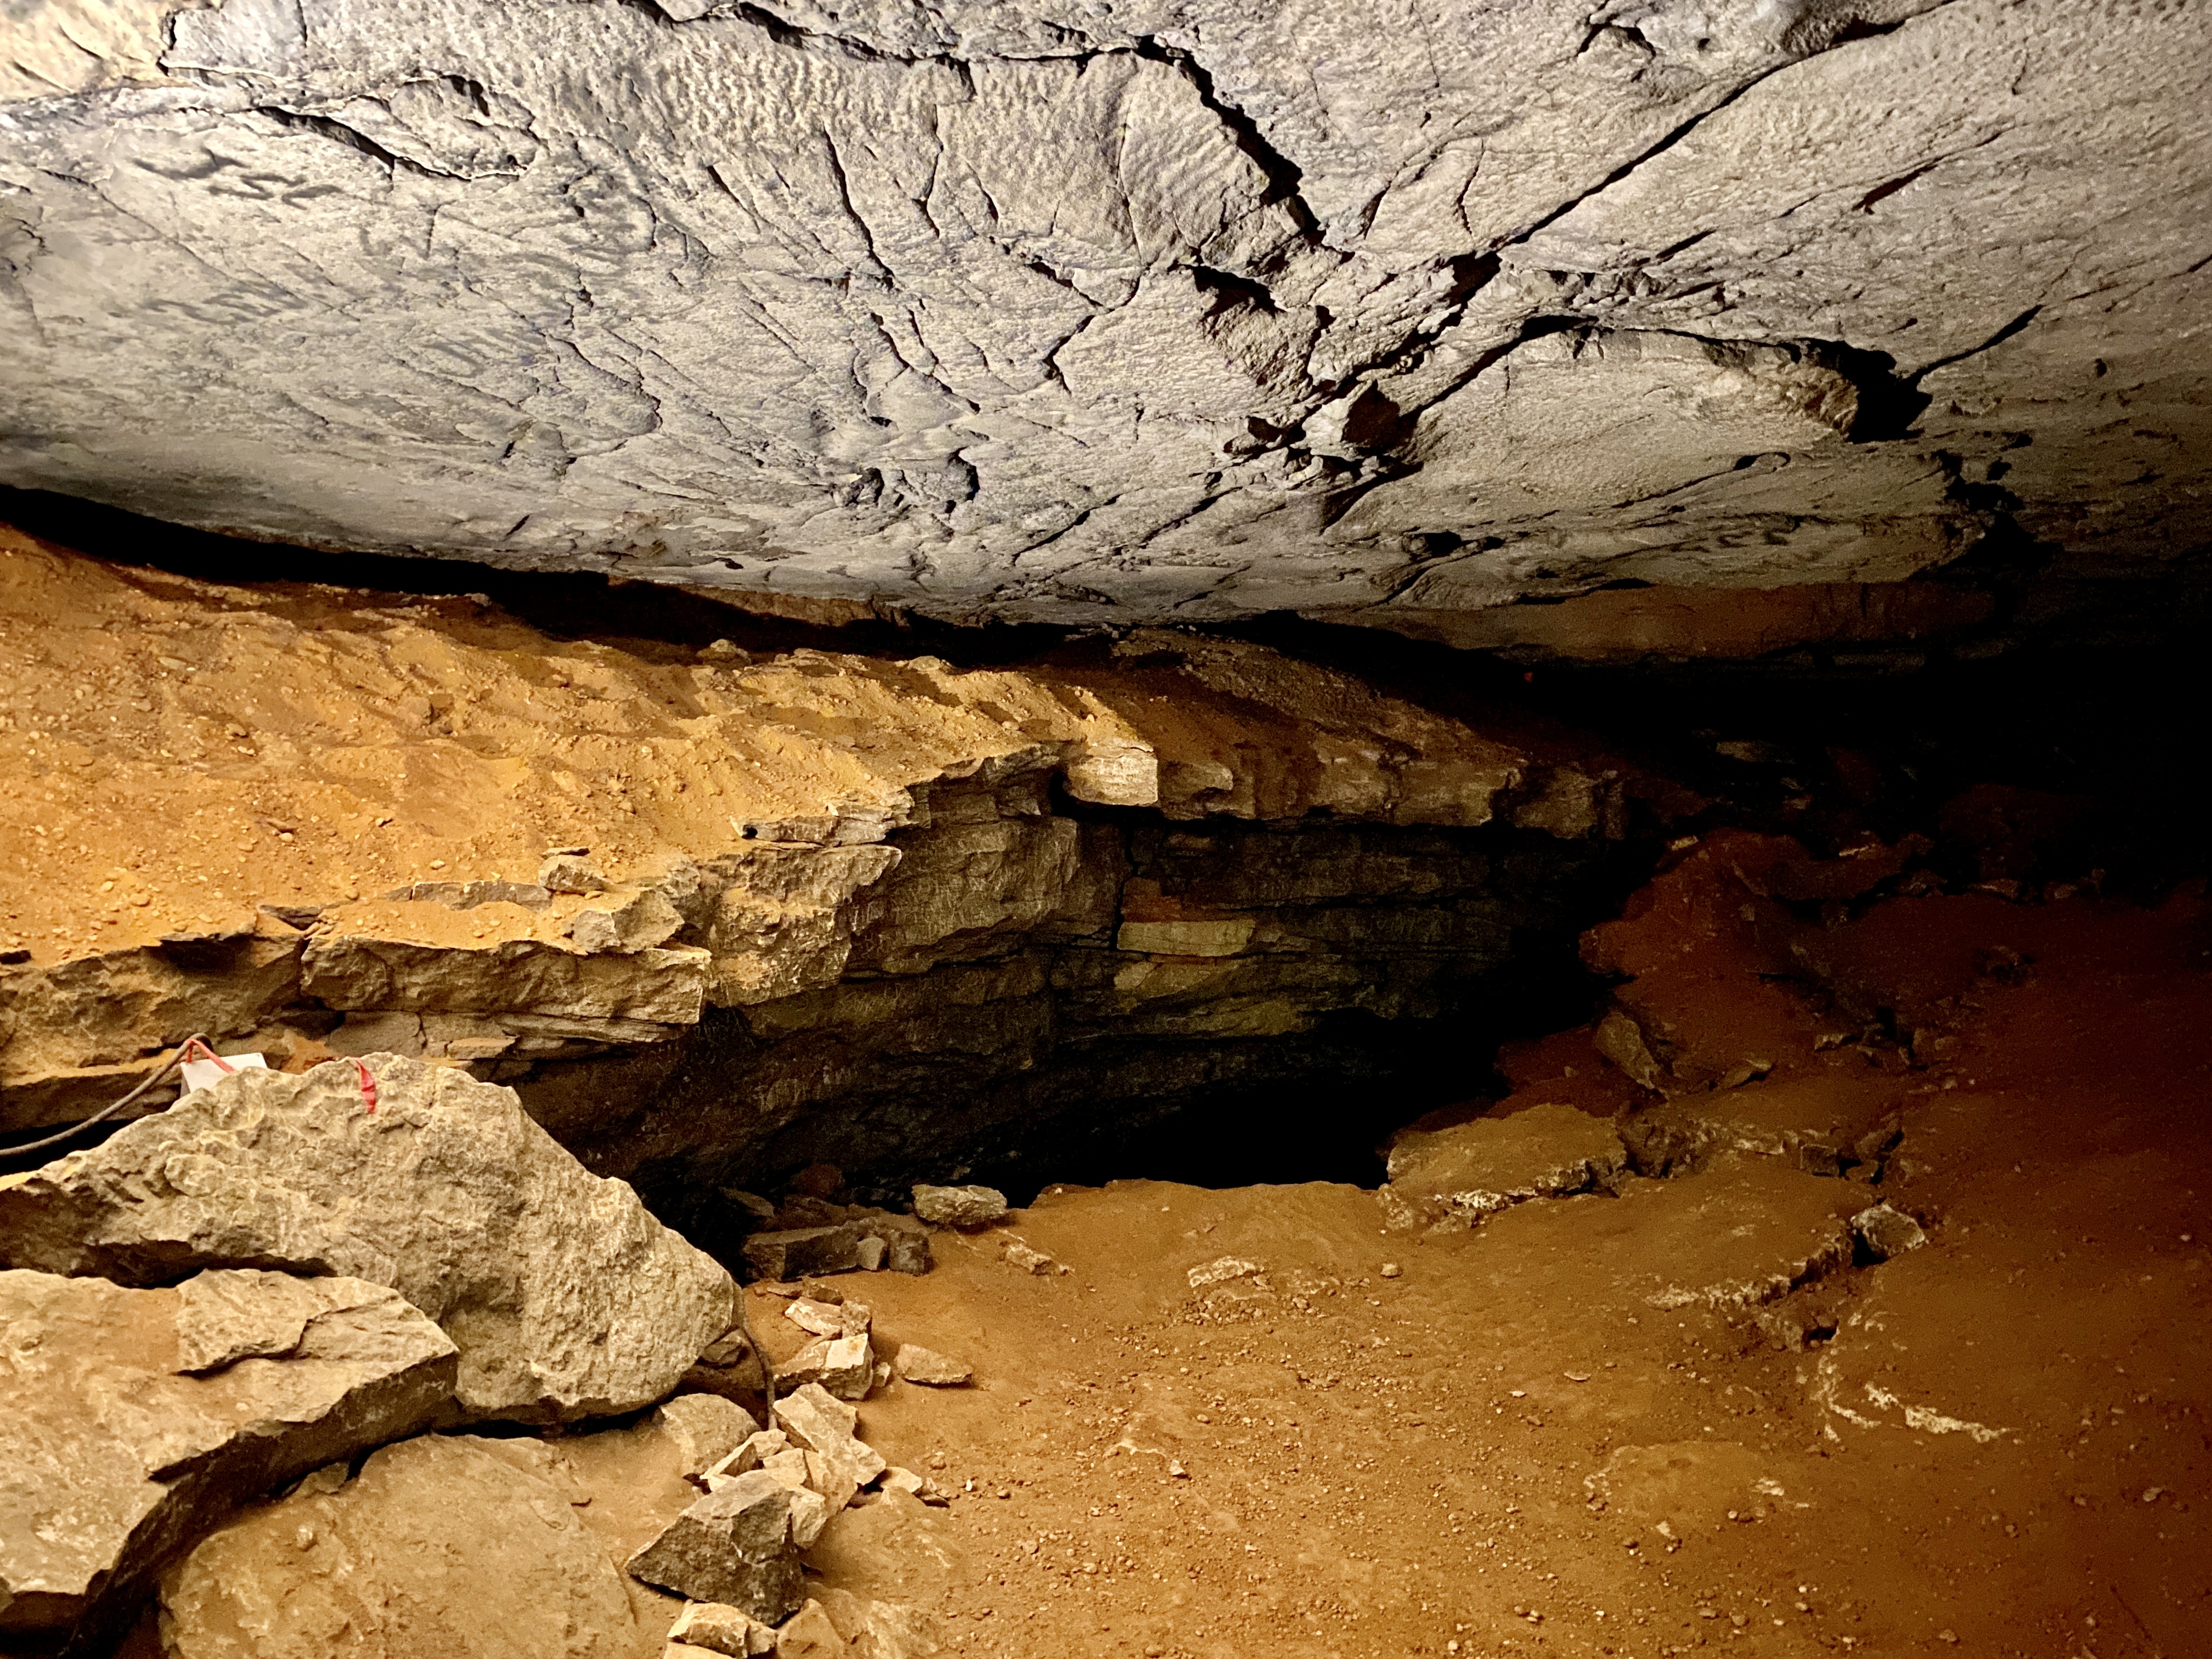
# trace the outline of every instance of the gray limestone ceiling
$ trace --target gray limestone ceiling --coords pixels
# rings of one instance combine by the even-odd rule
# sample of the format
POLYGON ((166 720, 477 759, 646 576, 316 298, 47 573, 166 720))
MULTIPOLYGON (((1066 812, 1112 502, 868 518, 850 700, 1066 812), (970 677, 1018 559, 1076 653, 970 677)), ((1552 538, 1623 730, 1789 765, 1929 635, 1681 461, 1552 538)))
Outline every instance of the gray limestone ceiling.
POLYGON ((1999 531, 2087 571, 2150 567, 2212 540, 2212 6, 2180 0, 0 0, 0 483, 71 493, 190 525, 276 540, 902 605, 938 616, 1094 623, 1222 621, 1275 610, 1413 628, 1621 583, 1722 590, 1898 581, 1947 566, 1999 531))

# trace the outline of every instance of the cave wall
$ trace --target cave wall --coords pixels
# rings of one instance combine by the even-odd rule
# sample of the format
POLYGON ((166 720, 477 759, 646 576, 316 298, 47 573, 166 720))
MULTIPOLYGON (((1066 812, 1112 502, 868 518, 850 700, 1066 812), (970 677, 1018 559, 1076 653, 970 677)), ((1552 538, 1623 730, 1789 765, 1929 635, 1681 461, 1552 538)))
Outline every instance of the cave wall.
POLYGON ((335 1054, 403 1054, 514 1085, 533 1112, 601 1173, 632 1177, 668 1214, 835 1152, 857 1179, 1068 1154, 1191 1105, 1337 1091, 1355 1157, 1409 1115, 1406 1092, 1473 1087, 1498 1036, 1572 997, 1571 938, 1626 892, 1661 820, 1695 799, 1571 728, 1504 708, 1443 712, 1351 674, 1250 642, 1146 631, 996 665, 777 647, 740 612, 708 644, 556 639, 473 596, 439 599, 287 584, 251 589, 112 565, 0 529, 0 764, 19 786, 0 797, 0 1133, 13 1139, 80 1119, 144 1082, 136 1114, 167 1103, 167 1056, 191 1034, 299 1068, 335 1054))
POLYGON ((1454 641, 1575 650, 1620 639, 1747 646, 1956 626, 1976 605, 1901 582, 1990 548, 2080 573, 2152 570, 2204 544, 2212 54, 2203 7, 2104 0, 1648 0, 1389 5, 969 3, 532 0, 484 8, 416 0, 31 1, 0 25, 0 479, 264 538, 1057 623, 1205 622, 1291 609, 1454 641), (1613 583, 1720 599, 1644 604, 1613 583), (1565 599, 1576 622, 1511 604, 1565 599))

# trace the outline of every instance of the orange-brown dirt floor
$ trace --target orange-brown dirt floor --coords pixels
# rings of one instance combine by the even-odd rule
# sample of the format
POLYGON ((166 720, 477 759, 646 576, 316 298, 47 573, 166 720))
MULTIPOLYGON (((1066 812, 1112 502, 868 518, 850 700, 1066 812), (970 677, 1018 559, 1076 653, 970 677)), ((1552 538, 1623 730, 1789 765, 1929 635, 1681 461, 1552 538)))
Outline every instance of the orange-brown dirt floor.
MULTIPOLYGON (((1839 1194, 1846 1206, 1884 1199, 1926 1222, 1928 1246, 1884 1262, 1838 1267, 1780 1304, 1817 1299, 1808 1346, 1794 1352, 1741 1311, 1653 1305, 1653 1286, 1787 1247, 1754 1182, 1765 1158, 1516 1208, 1461 1233, 1389 1231, 1372 1193, 1332 1184, 1212 1191, 1138 1181, 1049 1192, 1006 1228, 1070 1269, 1036 1277, 1005 1261, 998 1233, 942 1237, 933 1273, 838 1280, 873 1305, 879 1336, 952 1352, 977 1368, 969 1389, 893 1389, 861 1408, 863 1432, 889 1456, 960 1492, 933 1520, 950 1565, 915 1548, 840 1563, 836 1528, 815 1559, 866 1593, 933 1592, 953 1652, 978 1656, 1666 1655, 1678 1652, 2168 1656, 2212 1654, 2212 1384, 2205 1328, 2212 1302, 2212 939, 2199 899, 2182 895, 2155 913, 2078 901, 2035 908, 1935 899, 1908 939, 1937 957, 1984 933, 2028 961, 2019 983, 1985 981, 1944 1061, 1899 1075, 1908 1103, 1881 1191, 1839 1194), (1186 1271, 1230 1255, 1265 1267, 1227 1291, 1192 1292, 1186 1271)), ((773 1347, 784 1341, 776 1298, 751 1291, 752 1323, 773 1347)))

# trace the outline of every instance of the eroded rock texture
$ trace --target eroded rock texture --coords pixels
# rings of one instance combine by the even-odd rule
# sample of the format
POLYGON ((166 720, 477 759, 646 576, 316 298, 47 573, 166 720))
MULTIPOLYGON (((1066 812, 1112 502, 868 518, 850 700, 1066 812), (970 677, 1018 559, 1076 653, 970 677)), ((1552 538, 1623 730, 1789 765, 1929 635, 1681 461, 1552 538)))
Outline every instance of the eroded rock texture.
POLYGON ((460 1072, 382 1054, 373 1064, 330 1063, 303 1075, 246 1070, 122 1131, 100 1146, 26 1174, 0 1177, 0 1261, 135 1284, 160 1284, 199 1267, 252 1266, 354 1276, 395 1289, 445 1328, 461 1351, 453 1395, 465 1417, 556 1422, 633 1410, 661 1398, 732 1321, 733 1285, 722 1268, 651 1218, 622 1183, 593 1178, 522 1112, 512 1091, 477 1083, 460 1072), (378 1097, 368 1100, 358 1079, 372 1074, 378 1097))
POLYGON ((102 1279, 0 1271, 0 1647, 27 1633, 76 1626, 88 1651, 132 1588, 180 1543, 271 1486, 424 1426, 450 1395, 455 1373, 455 1347, 424 1316, 389 1290, 345 1276, 301 1279, 267 1271, 203 1272, 173 1290, 128 1290, 102 1279))
POLYGON ((11 9, 0 94, 1 478, 264 538, 1052 621, 1212 620, 1286 607, 1492 644, 1522 637, 1496 608, 1620 581, 1809 592, 1764 625, 1789 637, 1880 629, 1884 588, 2015 526, 2094 568, 2182 551, 2205 537, 2206 256, 2212 252, 2212 50, 2203 7, 2103 0, 1543 0, 1533 4, 985 3, 562 0, 226 0, 216 5, 46 0, 11 9))
POLYGON ((1144 629, 1024 664, 964 670, 937 658, 561 641, 471 599, 398 603, 324 588, 264 592, 123 571, 0 532, 0 759, 29 781, 0 802, 0 1131, 70 1121, 108 1104, 195 1030, 289 1066, 378 1053, 465 1066, 501 1084, 596 1172, 638 1182, 664 1215, 672 1184, 705 1193, 823 1160, 938 1176, 1062 1121, 1097 1131, 1212 1093, 1322 1076, 1372 1083, 1386 1021, 1419 1022, 1474 1053, 1492 1007, 1531 982, 1530 945, 1607 913, 1623 852, 1672 789, 1575 732, 1496 710, 1455 713, 1253 644, 1144 629))

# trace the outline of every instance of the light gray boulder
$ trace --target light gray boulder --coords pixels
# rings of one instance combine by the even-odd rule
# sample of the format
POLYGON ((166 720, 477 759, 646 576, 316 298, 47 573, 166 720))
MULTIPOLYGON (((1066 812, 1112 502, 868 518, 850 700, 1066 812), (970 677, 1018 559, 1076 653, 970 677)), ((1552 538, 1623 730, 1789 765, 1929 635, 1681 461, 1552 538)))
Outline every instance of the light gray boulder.
POLYGON ((301 1474, 423 1427, 451 1396, 459 1358, 453 1341, 392 1290, 351 1277, 299 1278, 258 1270, 204 1272, 175 1289, 131 1289, 106 1281, 17 1270, 0 1272, 0 1649, 10 1635, 76 1626, 80 1644, 96 1643, 137 1585, 171 1553, 234 1507, 301 1474))
POLYGON ((593 1176, 524 1113, 513 1091, 477 1082, 465 1073, 386 1054, 368 1057, 379 1098, 369 1111, 352 1060, 322 1065, 302 1075, 244 1071, 120 1132, 100 1146, 0 1182, 0 1262, 142 1285, 171 1281, 203 1267, 251 1266, 355 1277, 395 1289, 441 1326, 461 1351, 454 1399, 466 1418, 551 1422, 632 1411, 662 1398, 733 1322, 734 1283, 718 1264, 653 1218, 624 1182, 593 1176))

